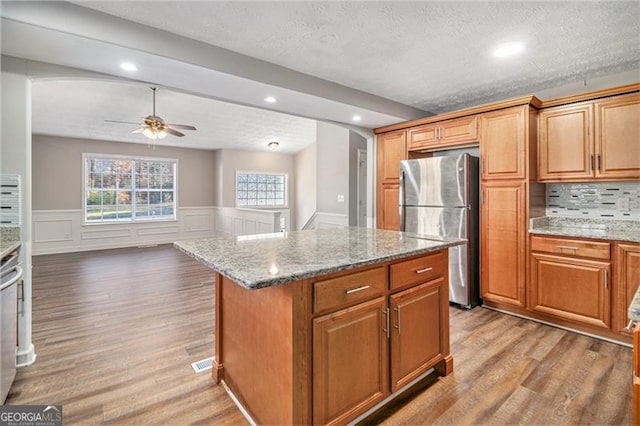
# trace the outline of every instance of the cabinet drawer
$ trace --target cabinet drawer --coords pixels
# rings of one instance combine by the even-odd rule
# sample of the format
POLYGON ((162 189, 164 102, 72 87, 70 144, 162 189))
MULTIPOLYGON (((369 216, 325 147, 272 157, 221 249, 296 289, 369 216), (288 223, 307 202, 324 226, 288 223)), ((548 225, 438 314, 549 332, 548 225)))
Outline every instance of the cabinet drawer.
POLYGON ((594 242, 578 240, 551 238, 533 236, 531 242, 531 251, 568 255, 609 260, 610 258, 610 244, 603 242, 594 242))
POLYGON ((405 261, 391 265, 391 289, 398 288, 411 284, 427 281, 438 277, 443 276, 445 265, 443 252, 439 252, 434 254, 419 258, 405 261))
POLYGON ((315 282, 313 286, 314 300, 314 313, 344 306, 357 302, 368 300, 385 292, 387 279, 386 268, 382 266, 376 268, 331 279, 315 282))

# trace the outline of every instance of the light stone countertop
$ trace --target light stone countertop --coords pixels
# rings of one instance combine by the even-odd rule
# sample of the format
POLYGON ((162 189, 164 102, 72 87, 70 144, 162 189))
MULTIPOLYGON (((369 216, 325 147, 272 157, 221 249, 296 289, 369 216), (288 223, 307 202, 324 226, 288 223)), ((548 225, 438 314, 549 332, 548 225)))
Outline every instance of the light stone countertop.
POLYGON ((636 292, 634 297, 631 302, 628 309, 628 316, 630 320, 632 320, 640 322, 640 287, 639 287, 636 292))
POLYGON ((0 229, 0 259, 20 246, 21 244, 20 228, 16 226, 2 226, 0 229))
POLYGON ((343 228, 322 229, 270 234, 230 237, 221 237, 175 242, 174 246, 187 254, 248 289, 257 289, 372 264, 436 251, 465 243, 466 239, 445 239, 438 237, 417 236, 403 232, 353 227, 343 228), (426 238, 439 239, 434 241, 426 238))
POLYGON ((636 242, 640 242, 640 221, 634 220, 596 219, 579 218, 557 217, 530 218, 529 234, 535 234, 587 238, 616 241, 636 242))

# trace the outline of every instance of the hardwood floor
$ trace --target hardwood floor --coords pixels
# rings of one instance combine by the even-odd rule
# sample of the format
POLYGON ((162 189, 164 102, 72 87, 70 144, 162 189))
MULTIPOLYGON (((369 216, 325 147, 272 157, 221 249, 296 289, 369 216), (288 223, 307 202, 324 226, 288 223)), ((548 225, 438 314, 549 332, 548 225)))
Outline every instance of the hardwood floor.
MULTIPOLYGON (((169 246, 135 248, 33 257, 33 338, 38 358, 34 365, 20 369, 6 404, 62 404, 65 424, 247 424, 221 386, 213 385, 209 372, 194 374, 189 363, 211 356, 214 346, 212 271, 169 246)), ((405 405, 386 410, 366 423, 413 424, 631 424, 631 349, 480 308, 467 311, 451 308, 451 333, 454 373, 444 378, 432 377, 405 398, 405 405)))
POLYGON ((65 424, 90 424, 107 423, 130 424, 237 424, 246 422, 222 387, 213 384, 209 371, 195 374, 189 364, 211 356, 213 352, 213 275, 211 270, 168 245, 155 248, 133 248, 68 254, 37 256, 33 258, 33 339, 37 355, 36 364, 19 370, 14 384, 7 400, 7 404, 62 404, 65 424))

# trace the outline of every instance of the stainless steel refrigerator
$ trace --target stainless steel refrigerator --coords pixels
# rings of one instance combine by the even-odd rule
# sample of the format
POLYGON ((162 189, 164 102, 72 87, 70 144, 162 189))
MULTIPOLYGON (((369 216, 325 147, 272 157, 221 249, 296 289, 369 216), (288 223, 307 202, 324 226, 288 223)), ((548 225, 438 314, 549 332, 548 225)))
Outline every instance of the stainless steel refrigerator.
POLYGON ((479 303, 479 247, 478 243, 479 225, 479 212, 478 197, 479 187, 478 158, 465 153, 460 155, 436 157, 401 161, 400 170, 400 216, 401 230, 410 233, 413 238, 440 239, 448 237, 459 237, 467 239, 469 243, 449 248, 449 301, 469 309, 479 303))

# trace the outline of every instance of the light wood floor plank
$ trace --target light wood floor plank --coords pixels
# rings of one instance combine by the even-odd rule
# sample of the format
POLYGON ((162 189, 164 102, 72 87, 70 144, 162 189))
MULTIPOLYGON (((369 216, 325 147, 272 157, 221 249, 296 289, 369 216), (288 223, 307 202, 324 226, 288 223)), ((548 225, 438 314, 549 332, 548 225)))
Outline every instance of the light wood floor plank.
MULTIPOLYGON (((211 356, 213 349, 213 275, 209 269, 169 246, 135 248, 33 257, 33 336, 38 358, 33 366, 20 369, 7 400, 7 404, 63 404, 65 424, 233 424, 247 424, 222 387, 213 385, 209 372, 194 374, 189 363, 211 356)), ((395 425, 454 424, 536 424, 629 424, 631 420, 631 349, 481 308, 469 311, 451 308, 451 338, 455 373, 441 379, 433 375, 402 398, 403 404, 384 410, 366 423, 395 425)))

